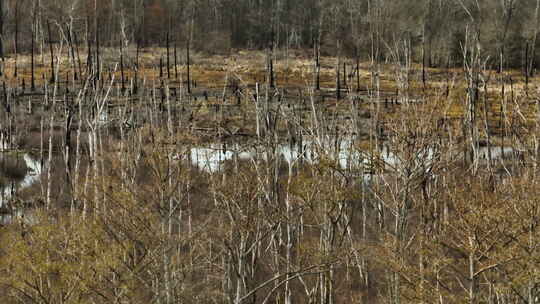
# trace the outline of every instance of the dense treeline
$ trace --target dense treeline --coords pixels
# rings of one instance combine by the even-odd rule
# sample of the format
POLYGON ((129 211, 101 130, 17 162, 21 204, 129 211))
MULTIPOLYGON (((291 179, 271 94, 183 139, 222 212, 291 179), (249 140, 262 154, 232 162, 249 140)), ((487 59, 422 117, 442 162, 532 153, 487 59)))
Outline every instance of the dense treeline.
POLYGON ((127 44, 139 44, 144 46, 165 44, 167 32, 173 41, 181 45, 192 39, 194 48, 209 52, 227 52, 232 48, 264 48, 272 46, 279 48, 308 48, 320 42, 322 52, 333 56, 339 53, 364 58, 389 59, 391 46, 402 40, 410 42, 412 54, 416 61, 423 61, 432 66, 462 63, 462 47, 470 33, 475 33, 478 37, 488 61, 494 66, 500 65, 502 57, 504 66, 523 67, 527 56, 531 58, 529 64, 534 64, 532 57, 537 57, 538 0, 475 1, 467 0, 442 1, 438 0, 402 1, 374 0, 273 0, 269 1, 255 0, 174 0, 4 0, 5 31, 3 41, 12 52, 15 47, 15 35, 19 31, 19 51, 29 51, 33 31, 36 39, 44 39, 47 20, 56 26, 55 35, 65 35, 68 28, 78 39, 79 43, 86 41, 96 43, 96 30, 103 45, 116 45, 121 41, 127 44))
POLYGON ((334 304, 343 303, 538 304, 540 297, 540 166, 540 93, 534 72, 540 0, 271 0, 0 0, 0 30, 4 59, 0 82, 0 303, 73 304, 113 303, 334 304))

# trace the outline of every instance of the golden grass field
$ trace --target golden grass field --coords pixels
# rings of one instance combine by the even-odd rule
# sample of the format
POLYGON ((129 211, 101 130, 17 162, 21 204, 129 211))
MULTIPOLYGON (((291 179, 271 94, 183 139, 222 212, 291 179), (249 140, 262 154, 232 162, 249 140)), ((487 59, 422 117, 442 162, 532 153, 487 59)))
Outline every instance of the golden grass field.
MULTIPOLYGON (((422 84, 422 66, 414 62, 407 70, 390 62, 382 63, 377 66, 368 61, 360 62, 360 88, 357 87, 356 63, 353 59, 329 57, 320 57, 320 91, 313 90, 315 75, 314 61, 310 52, 292 50, 273 53, 275 85, 284 96, 305 97, 315 96, 318 102, 324 104, 328 113, 343 113, 350 110, 350 99, 369 96, 369 100, 375 100, 381 91, 381 100, 424 100, 420 106, 449 119, 459 119, 463 117, 467 96, 467 85, 464 70, 456 67, 448 69, 426 68, 427 82, 422 84), (348 78, 345 85, 342 76, 343 99, 338 101, 335 97, 336 77, 336 65, 339 60, 342 73, 342 64, 346 62, 348 78)), ((255 85, 260 83, 262 96, 265 86, 267 54, 262 51, 239 50, 227 55, 207 55, 195 52, 190 55, 190 76, 194 84, 192 94, 200 98, 207 92, 215 92, 215 96, 225 96, 225 98, 211 98, 204 103, 195 119, 200 127, 210 126, 208 108, 214 104, 232 104, 237 102, 230 89, 231 83, 242 89, 242 98, 250 100, 255 92, 255 85)), ((511 116, 521 120, 521 124, 531 127, 536 125, 539 115, 538 108, 540 77, 530 77, 527 88, 521 71, 511 69, 500 74, 493 70, 486 70, 482 72, 477 112, 480 118, 487 114, 492 131, 501 125, 501 118, 508 121, 511 116)), ((133 46, 124 51, 123 57, 125 84, 128 88, 136 75, 140 86, 155 88, 163 85, 186 92, 187 68, 185 50, 178 49, 175 67, 174 51, 170 50, 170 79, 165 65, 160 78, 160 57, 166 65, 166 48, 148 48, 140 50, 138 68, 135 63, 136 51, 133 46)), ((2 81, 13 87, 21 87, 24 78, 26 89, 30 87, 31 75, 30 56, 26 54, 6 58, 2 81), (13 77, 15 65, 18 71, 17 77, 13 77)), ((65 48, 60 56, 55 55, 55 63, 57 67, 59 80, 80 87, 86 76, 86 50, 79 50, 83 76, 75 84, 73 78, 73 64, 65 48)), ((101 52, 102 78, 107 85, 114 76, 114 86, 120 86, 120 54, 118 50, 103 48, 101 52)), ((35 56, 35 80, 39 90, 50 78, 50 55, 45 52, 35 56)), ((381 106, 380 118, 384 120, 399 117, 401 113, 394 105, 387 109, 381 106)), ((254 127, 236 124, 230 128, 252 129, 254 127)), ((225 117, 226 124, 241 117, 225 117)), ((359 107, 370 108, 369 103, 360 103, 359 107)), ((75 65, 78 72, 78 64, 76 60, 75 65)))

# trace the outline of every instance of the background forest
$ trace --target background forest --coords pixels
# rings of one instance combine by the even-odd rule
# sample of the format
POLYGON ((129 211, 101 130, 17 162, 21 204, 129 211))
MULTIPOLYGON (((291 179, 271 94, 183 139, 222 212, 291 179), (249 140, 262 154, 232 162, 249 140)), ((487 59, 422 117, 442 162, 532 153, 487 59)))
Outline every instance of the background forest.
POLYGON ((138 43, 142 46, 163 46, 169 31, 172 40, 181 45, 191 40, 195 49, 211 53, 229 53, 231 49, 292 48, 308 48, 319 42, 324 55, 337 55, 337 41, 343 54, 350 57, 359 56, 364 59, 374 55, 387 60, 390 55, 386 45, 405 38, 410 40, 414 58, 418 61, 424 58, 429 66, 459 65, 463 61, 461 49, 468 32, 475 32, 490 62, 495 66, 499 63, 501 55, 508 67, 521 67, 524 63, 526 51, 532 57, 537 58, 538 0, 459 0, 449 1, 437 0, 399 1, 373 0, 151 0, 3 0, 4 18, 4 43, 8 51, 13 52, 15 45, 15 32, 19 32, 18 47, 20 52, 29 52, 31 34, 45 38, 45 20, 71 30, 81 43, 99 31, 103 45, 134 44, 138 43))

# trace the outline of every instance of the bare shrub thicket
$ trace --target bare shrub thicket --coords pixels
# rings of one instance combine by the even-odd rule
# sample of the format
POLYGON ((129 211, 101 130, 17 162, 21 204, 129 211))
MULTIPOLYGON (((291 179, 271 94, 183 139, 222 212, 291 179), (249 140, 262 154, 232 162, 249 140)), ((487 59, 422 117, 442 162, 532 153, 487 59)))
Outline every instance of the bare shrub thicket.
MULTIPOLYGON (((287 1, 266 2, 234 1, 203 16, 201 9, 218 3, 153 1, 147 10, 139 10, 143 1, 77 2, 86 5, 85 28, 78 18, 57 20, 60 11, 76 17, 83 6, 61 6, 71 1, 38 1, 19 17, 31 23, 30 53, 6 60, 0 95, 0 218, 0 303, 321 303, 537 303, 538 289, 538 157, 539 96, 537 80, 530 72, 534 63, 534 45, 527 45, 526 72, 511 69, 514 52, 504 45, 511 40, 498 36, 498 48, 483 40, 484 26, 492 23, 499 29, 514 19, 510 13, 527 15, 515 0, 490 3, 481 1, 399 2, 372 1, 368 9, 355 1, 317 1, 313 10, 298 11, 287 1), (416 31, 395 13, 404 7, 423 10, 421 44, 416 31), (451 33, 432 25, 448 25, 444 15, 452 8, 465 24, 451 33), (229 51, 244 42, 265 51, 229 51), (388 25, 403 25, 409 30, 393 34, 386 31, 388 25), (165 47, 143 48, 162 38, 167 41, 165 47), (175 12, 182 16, 182 29, 175 32, 175 12), (308 52, 289 50, 293 45, 310 45, 308 52), (307 29, 298 24, 306 18, 318 26, 307 29), (45 34, 44 20, 50 19, 53 34, 45 34), (443 38, 454 37, 453 45, 442 45, 443 38), (494 6, 500 19, 488 19, 494 6), (358 38, 366 29, 370 38, 358 38)), ((514 35, 518 28, 510 25, 502 33, 514 35)))

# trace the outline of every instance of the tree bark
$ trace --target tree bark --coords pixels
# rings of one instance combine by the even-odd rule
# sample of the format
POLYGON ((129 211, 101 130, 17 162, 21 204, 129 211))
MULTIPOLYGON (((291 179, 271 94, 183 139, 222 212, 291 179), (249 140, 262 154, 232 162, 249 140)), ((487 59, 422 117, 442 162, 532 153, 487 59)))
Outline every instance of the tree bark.
POLYGON ((4 62, 4 51, 3 47, 4 25, 4 1, 2 0, 0 0, 0 57, 4 62))
POLYGON ((15 4, 15 34, 14 41, 15 55, 14 72, 13 76, 16 78, 18 74, 17 66, 18 66, 17 62, 18 56, 18 46, 19 26, 19 5, 20 1, 16 1, 15 4))
POLYGON ((49 40, 50 59, 51 69, 51 74, 50 83, 54 83, 55 81, 55 72, 54 59, 54 55, 52 43, 52 38, 50 26, 50 22, 47 18, 47 28, 49 40))

